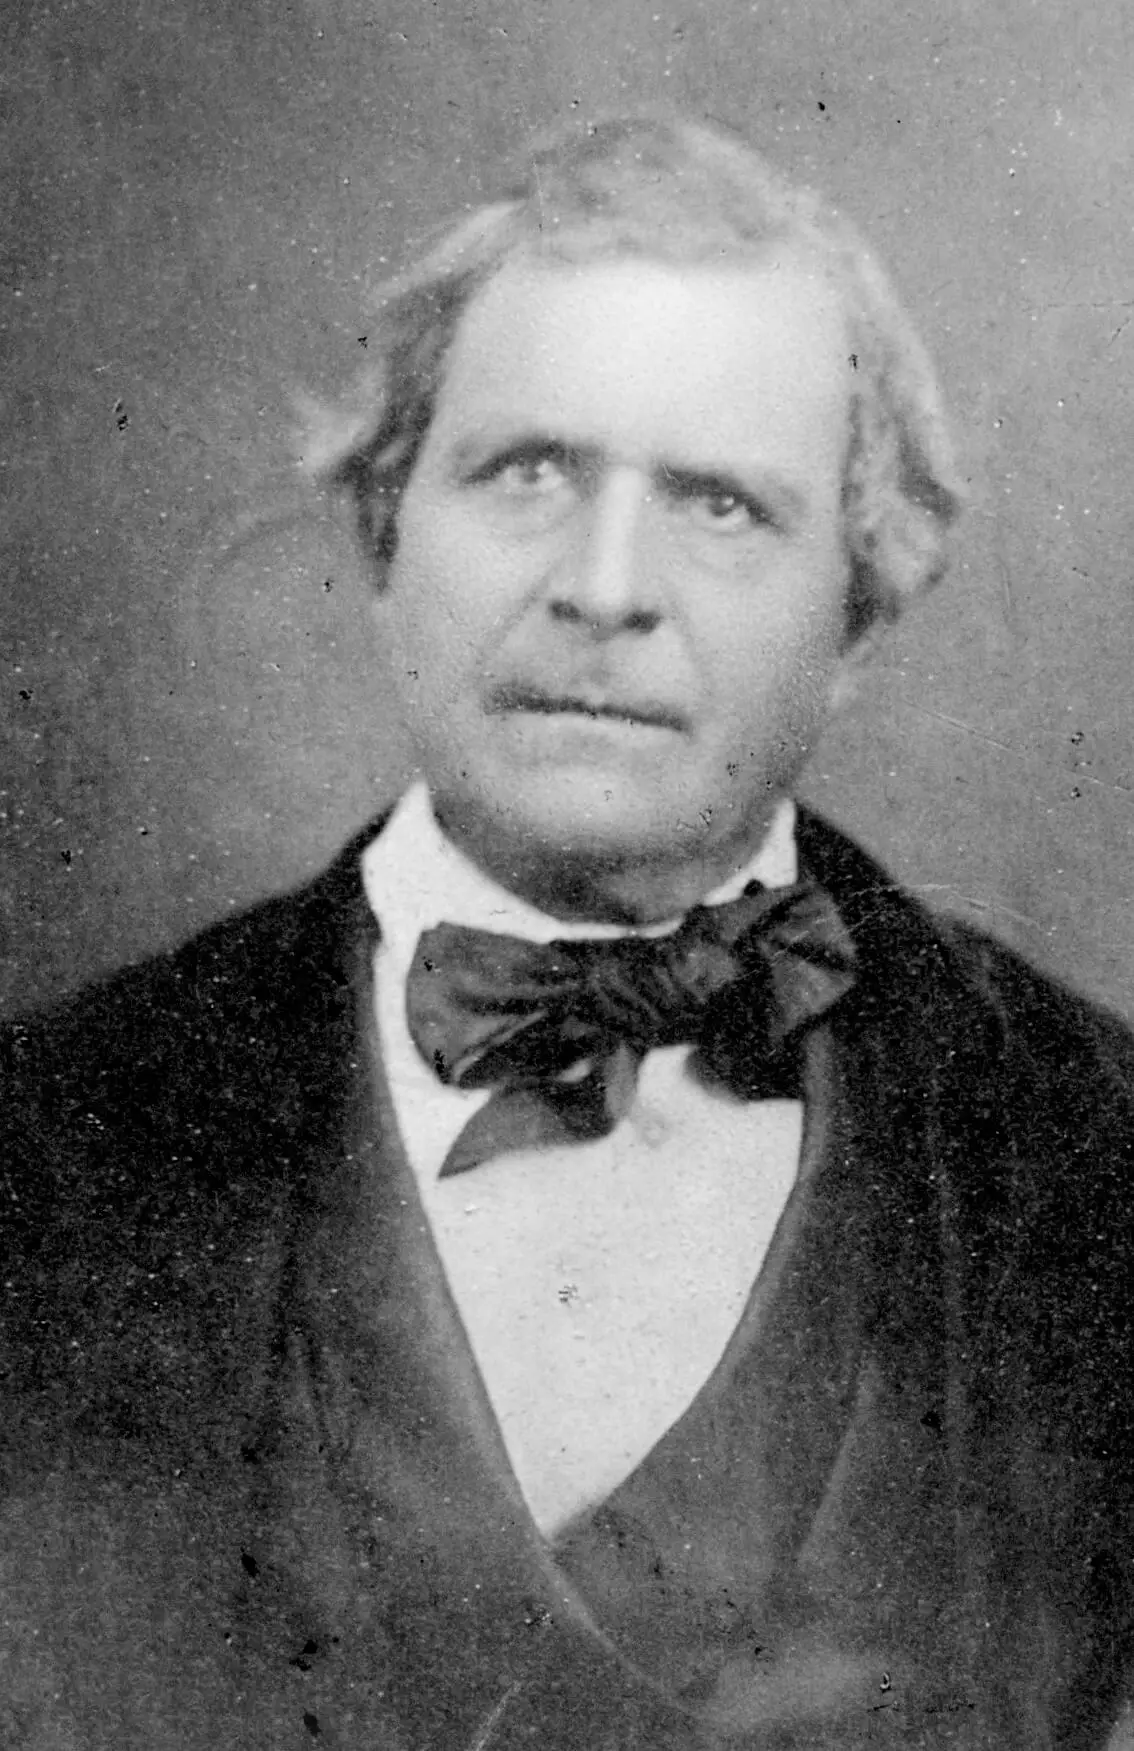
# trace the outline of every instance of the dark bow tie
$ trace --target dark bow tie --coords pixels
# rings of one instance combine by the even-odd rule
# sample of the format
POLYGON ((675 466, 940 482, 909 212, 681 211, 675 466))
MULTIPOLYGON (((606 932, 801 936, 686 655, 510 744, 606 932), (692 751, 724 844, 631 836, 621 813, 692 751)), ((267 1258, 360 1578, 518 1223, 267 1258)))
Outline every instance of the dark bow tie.
POLYGON ((854 982, 855 946, 829 894, 812 882, 768 891, 753 883, 736 902, 692 909, 675 933, 666 936, 554 941, 544 945, 446 923, 421 935, 407 984, 407 1014, 413 1041, 443 1082, 464 1089, 491 1087, 496 1091, 466 1126, 442 1168, 442 1176, 458 1173, 508 1149, 598 1138, 611 1131, 633 1101, 638 1065, 651 1048, 695 1043, 699 1071, 748 1100, 790 1089, 798 1039, 854 982))

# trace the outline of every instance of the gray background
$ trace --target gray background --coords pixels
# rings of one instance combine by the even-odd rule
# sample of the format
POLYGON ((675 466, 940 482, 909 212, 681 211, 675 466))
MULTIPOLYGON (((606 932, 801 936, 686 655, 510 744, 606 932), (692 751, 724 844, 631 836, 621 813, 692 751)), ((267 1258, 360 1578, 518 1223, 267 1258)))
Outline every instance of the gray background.
POLYGON ((367 289, 448 210, 496 190, 499 166, 549 121, 650 99, 738 124, 789 171, 822 187, 857 219, 891 265, 941 365, 972 482, 972 512, 955 577, 892 638, 861 707, 827 736, 808 793, 928 896, 990 926, 1060 973, 1134 1012, 1134 709, 1127 683, 1133 629, 1129 472, 1134 453, 1134 10, 1127 0, 951 0, 929 7, 858 0, 232 0, 6 1, 2 30, 3 579, 1 1005, 38 1003, 317 868, 396 785, 402 760, 365 614, 365 584, 349 538, 301 486, 288 453, 294 389, 339 390, 362 357, 367 289))

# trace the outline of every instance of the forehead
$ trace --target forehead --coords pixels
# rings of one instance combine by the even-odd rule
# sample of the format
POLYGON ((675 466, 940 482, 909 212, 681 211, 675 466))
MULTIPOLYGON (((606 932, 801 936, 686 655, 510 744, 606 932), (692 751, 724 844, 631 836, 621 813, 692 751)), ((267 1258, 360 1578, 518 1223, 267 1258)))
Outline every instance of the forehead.
POLYGON ((742 263, 687 267, 625 258, 574 265, 542 261, 511 261, 471 301, 454 336, 427 446, 539 435, 596 448, 627 461, 679 461, 720 466, 786 460, 818 472, 843 456, 852 365, 840 297, 822 267, 785 248, 742 263))

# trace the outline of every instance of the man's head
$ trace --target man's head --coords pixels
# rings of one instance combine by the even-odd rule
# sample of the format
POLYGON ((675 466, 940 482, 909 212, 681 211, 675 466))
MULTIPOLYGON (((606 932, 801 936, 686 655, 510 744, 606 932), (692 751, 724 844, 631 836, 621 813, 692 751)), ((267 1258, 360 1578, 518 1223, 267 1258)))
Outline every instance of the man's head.
POLYGON ((635 121, 611 123, 535 158, 526 191, 469 218, 386 294, 373 370, 356 413, 325 428, 315 466, 353 491, 364 536, 380 569, 383 634, 423 766, 449 826, 521 883, 529 863, 655 870, 656 905, 687 898, 743 859, 837 701, 850 646, 941 574, 958 495, 932 373, 884 278, 854 237, 735 142, 700 126, 635 121))

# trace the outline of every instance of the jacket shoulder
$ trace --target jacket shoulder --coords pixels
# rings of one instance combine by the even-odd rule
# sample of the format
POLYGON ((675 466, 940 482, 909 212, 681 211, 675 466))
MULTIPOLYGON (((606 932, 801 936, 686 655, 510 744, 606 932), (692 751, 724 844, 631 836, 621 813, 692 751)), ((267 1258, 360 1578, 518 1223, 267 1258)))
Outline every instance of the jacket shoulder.
POLYGON ((91 1125, 178 1110, 185 1099, 199 1104, 252 1088, 281 1056, 284 1042, 311 1017, 320 1022, 342 997, 349 971, 344 937, 358 922, 349 905, 349 886, 337 868, 296 892, 268 899, 197 934, 178 947, 116 972, 50 1009, 8 1022, 0 1031, 0 1086, 9 1123, 22 1117, 41 1127, 87 1122, 91 1125), (207 1091, 200 1084, 206 1072, 212 1083, 207 1091))
POLYGON ((920 1020, 942 1039, 951 1028, 963 1039, 977 1028, 983 1052, 1009 1042, 1021 1069, 1029 1064, 1037 1076, 1065 1081, 1070 1075, 1098 1073, 1106 1084, 1134 1087, 1134 1036, 1123 1018, 1035 965, 991 935, 925 906, 847 835, 807 810, 800 810, 800 850, 809 870, 832 892, 860 948, 866 991, 888 1005, 920 1004, 920 1020))
POLYGON ((175 1428, 227 1400, 254 1402, 251 1381, 274 1339, 270 1330, 292 1226, 301 1212, 348 1060, 353 1019, 349 889, 325 877, 296 894, 265 902, 162 955, 117 973, 55 1010, 8 1025, 0 1040, 0 1377, 8 1403, 61 1404, 102 1426, 175 1428))
POLYGON ((960 1328, 972 1367, 987 1365, 993 1402, 1027 1410, 1026 1423, 1053 1453, 1090 1449, 1099 1465, 1128 1450, 1134 1429, 1124 1407, 1134 1402, 1134 1041, 1126 1022, 983 932, 927 909, 845 836, 811 816, 803 819, 800 845, 809 869, 833 894, 860 950, 861 977, 839 1018, 846 1058, 860 1087, 854 1097, 858 1134, 882 1142, 872 1150, 873 1188, 889 1188, 902 1221, 888 1225, 879 1258, 879 1279, 893 1279, 903 1244, 912 1249, 907 1275, 916 1300, 936 1273, 957 1285, 960 1328))
POLYGON ((1027 1054, 1037 1074, 1046 1079, 1093 1071, 1106 1084, 1129 1088, 1134 1080, 1134 1033, 1121 1015, 1036 966, 1001 942, 965 924, 950 920, 937 925, 969 987, 1013 1035, 1018 1049, 1027 1054))

